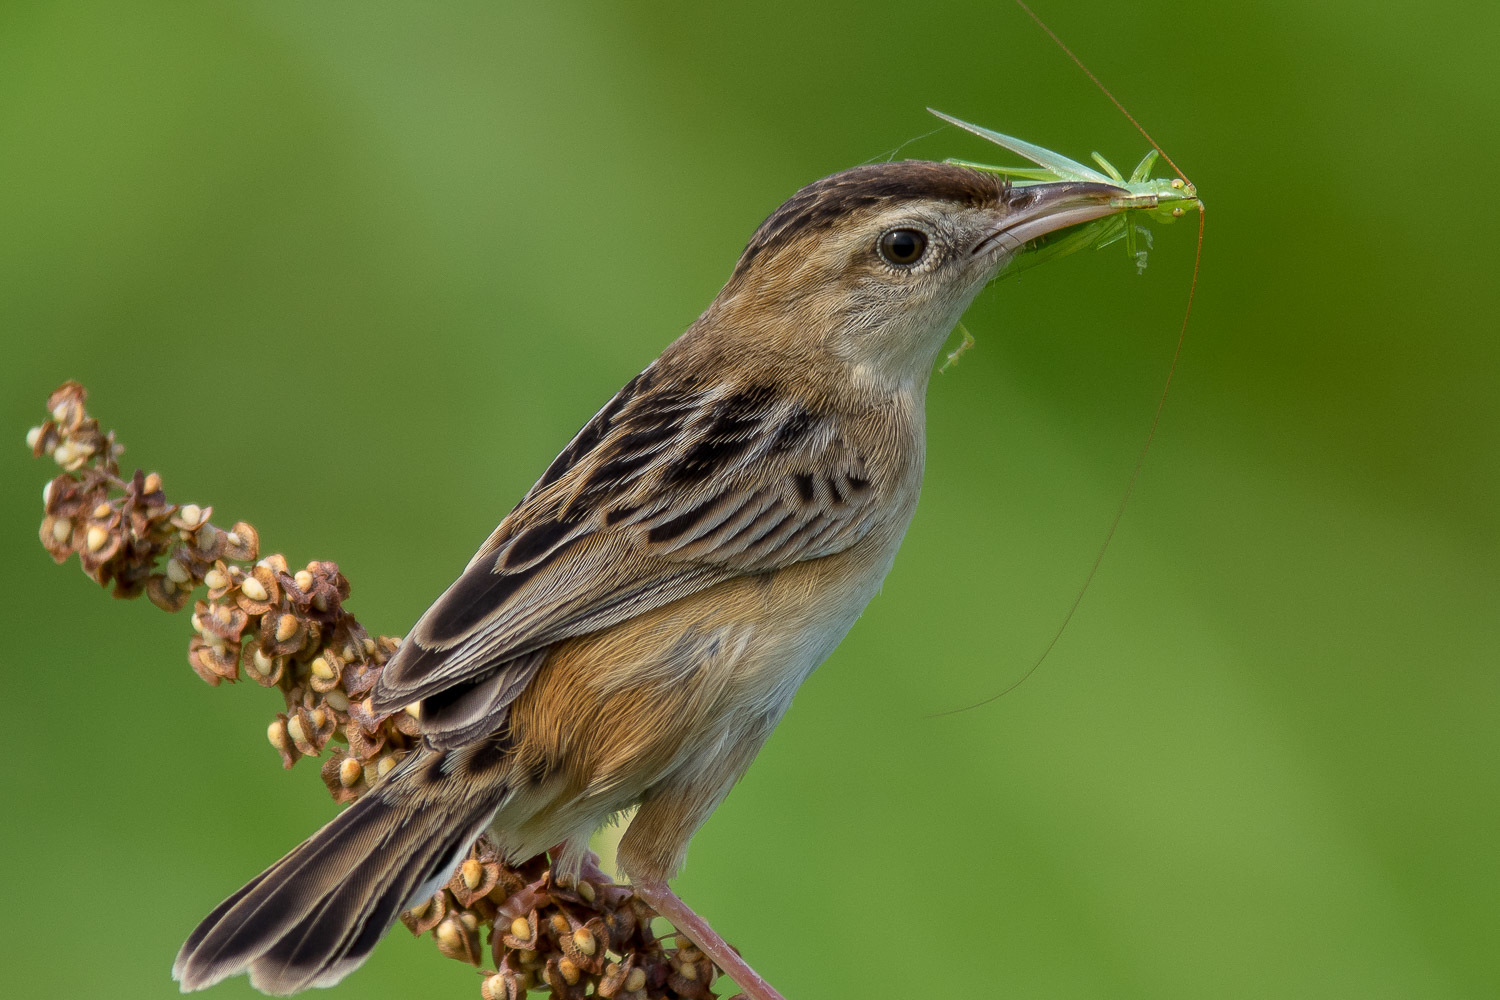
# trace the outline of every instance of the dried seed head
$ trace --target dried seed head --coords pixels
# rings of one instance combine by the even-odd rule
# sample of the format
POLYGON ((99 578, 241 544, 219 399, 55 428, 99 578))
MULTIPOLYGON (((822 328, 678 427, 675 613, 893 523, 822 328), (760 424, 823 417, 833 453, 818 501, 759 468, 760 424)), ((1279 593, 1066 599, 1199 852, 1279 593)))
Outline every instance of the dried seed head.
POLYGON ((485 1000, 515 1000, 520 994, 518 990, 512 988, 515 978, 514 973, 497 973, 486 978, 481 986, 481 997, 485 1000))
POLYGON ((433 932, 439 947, 447 951, 458 951, 462 949, 464 936, 458 922, 451 917, 443 920, 433 932))

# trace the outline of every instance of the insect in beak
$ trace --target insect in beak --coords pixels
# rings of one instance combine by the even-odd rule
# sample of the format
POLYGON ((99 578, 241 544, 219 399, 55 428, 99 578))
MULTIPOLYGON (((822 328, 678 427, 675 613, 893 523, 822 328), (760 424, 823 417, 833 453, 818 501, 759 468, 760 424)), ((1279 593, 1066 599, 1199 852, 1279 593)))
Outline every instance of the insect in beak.
POLYGON ((975 253, 998 246, 1010 247, 1012 259, 1030 250, 1002 273, 1009 275, 1051 258, 1089 247, 1103 247, 1123 238, 1139 269, 1145 269, 1146 249, 1137 249, 1140 242, 1150 247, 1150 232, 1135 219, 1142 214, 1155 221, 1169 222, 1203 206, 1193 186, 1181 177, 1168 179, 1149 176, 1158 156, 1156 149, 1146 155, 1127 178, 1099 153, 1093 154, 1098 170, 1040 146, 952 117, 929 107, 931 114, 1030 161, 1034 166, 997 166, 952 158, 947 162, 1004 176, 1012 182, 1012 198, 1008 203, 1019 212, 998 220, 996 230, 975 247, 975 253), (1080 228, 1056 240, 1048 240, 1038 248, 1027 243, 1074 225, 1080 228))

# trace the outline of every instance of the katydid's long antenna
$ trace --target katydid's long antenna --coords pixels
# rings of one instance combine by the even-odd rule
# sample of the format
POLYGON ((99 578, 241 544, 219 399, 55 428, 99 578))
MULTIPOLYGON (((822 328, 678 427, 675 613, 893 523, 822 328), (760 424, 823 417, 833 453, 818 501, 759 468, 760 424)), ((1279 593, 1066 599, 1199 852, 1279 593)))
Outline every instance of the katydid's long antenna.
POLYGON ((1037 671, 1060 640, 1078 609, 1099 569, 1132 497, 1160 423, 1169 391, 1181 356, 1196 291, 1203 240, 1204 216, 1200 208, 1198 231, 1193 270, 1184 314, 1165 381, 1161 392, 1143 445, 1132 470, 1125 490, 1094 561, 1059 625, 1037 658, 1022 676, 997 693, 970 705, 931 714, 934 718, 952 715, 987 705, 1011 693, 1028 680, 1037 671))
MULTIPOLYGON (((995 694, 965 707, 934 713, 930 717, 949 716, 987 705, 1011 693, 1024 683, 1037 671, 1060 640, 1082 602, 1105 557, 1132 497, 1158 429, 1168 395, 1182 352, 1194 302, 1200 267, 1206 214, 1201 201, 1198 205, 1199 220, 1192 274, 1183 317, 1165 381, 1157 402, 1146 437, 1130 475, 1124 492, 1095 558, 1061 622, 1037 658, 1023 675, 995 694)), ((1049 36, 1131 123, 1189 188, 1192 183, 1172 159, 1097 77, 1023 0, 1015 0, 1016 4, 1049 36)))
POLYGON ((1017 5, 1036 25, 1040 27, 1114 105, 1121 113, 1162 157, 1176 174, 1187 184, 1193 184, 1186 175, 1146 130, 1102 82, 1041 18, 1034 11, 1024 0, 1013 0, 1017 5))

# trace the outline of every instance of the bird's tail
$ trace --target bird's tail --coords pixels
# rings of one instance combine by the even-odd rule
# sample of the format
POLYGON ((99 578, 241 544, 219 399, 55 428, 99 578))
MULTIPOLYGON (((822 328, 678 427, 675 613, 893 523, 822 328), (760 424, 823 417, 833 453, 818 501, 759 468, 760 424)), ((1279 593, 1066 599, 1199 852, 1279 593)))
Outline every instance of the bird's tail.
MULTIPOLYGON (((400 912, 436 891, 491 820, 502 796, 499 788, 487 794, 455 797, 423 795, 420 786, 437 769, 430 766, 401 766, 375 788, 213 910, 187 938, 173 966, 173 976, 185 992, 203 989, 240 972, 248 972, 252 986, 269 995, 288 995, 310 987, 331 987, 363 962, 400 912)), ((411 755, 402 765, 432 765, 420 758, 439 755, 425 749, 411 755)))

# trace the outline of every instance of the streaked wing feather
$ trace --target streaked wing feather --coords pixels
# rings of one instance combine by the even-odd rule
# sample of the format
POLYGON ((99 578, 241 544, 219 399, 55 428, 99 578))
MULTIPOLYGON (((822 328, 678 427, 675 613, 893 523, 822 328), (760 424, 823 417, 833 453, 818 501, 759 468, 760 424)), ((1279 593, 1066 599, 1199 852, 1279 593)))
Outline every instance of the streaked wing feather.
POLYGON ((527 655, 565 638, 604 628, 736 576, 760 572, 842 551, 865 534, 876 506, 866 459, 849 448, 832 416, 813 411, 766 383, 700 383, 658 372, 654 365, 633 380, 585 426, 484 545, 461 576, 421 618, 395 658, 385 667, 374 695, 377 711, 388 711, 487 675, 512 694, 484 702, 484 715, 498 724, 506 704, 523 688, 543 658, 527 655))

